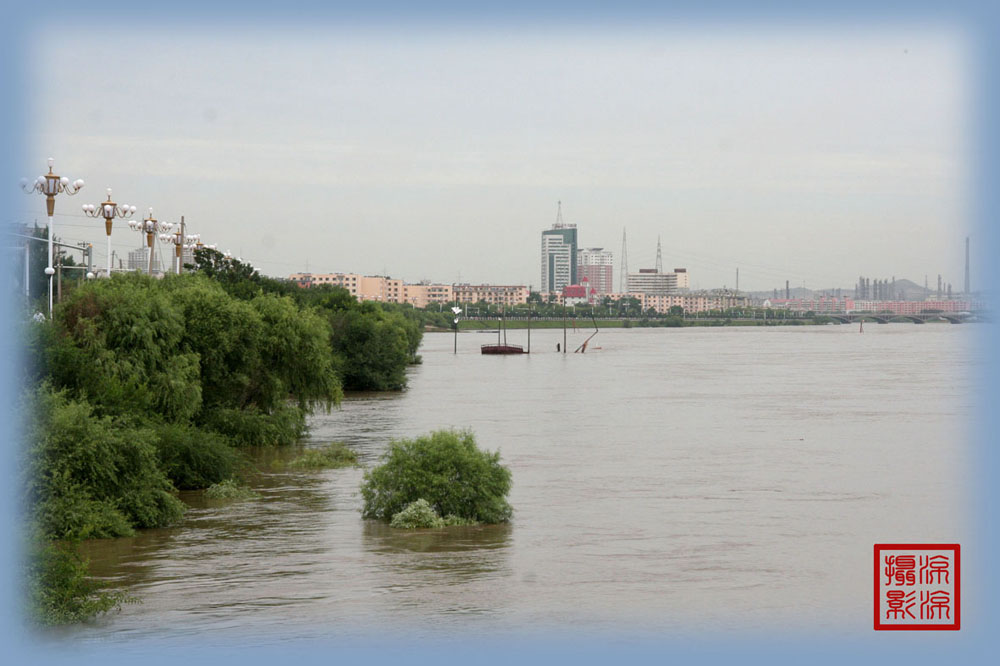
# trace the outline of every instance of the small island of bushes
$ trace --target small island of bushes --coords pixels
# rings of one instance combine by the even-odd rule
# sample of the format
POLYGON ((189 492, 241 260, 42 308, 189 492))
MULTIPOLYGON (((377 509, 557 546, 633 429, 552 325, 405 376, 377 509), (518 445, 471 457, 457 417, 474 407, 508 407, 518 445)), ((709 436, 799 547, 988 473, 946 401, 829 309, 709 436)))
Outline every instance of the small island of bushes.
POLYGON ((510 470, 499 463, 500 453, 480 450, 471 431, 440 430, 421 437, 393 441, 382 458, 381 464, 366 472, 361 490, 364 505, 362 511, 365 518, 385 521, 398 528, 425 528, 486 523, 491 524, 508 522, 513 512, 506 498, 512 483, 510 470))

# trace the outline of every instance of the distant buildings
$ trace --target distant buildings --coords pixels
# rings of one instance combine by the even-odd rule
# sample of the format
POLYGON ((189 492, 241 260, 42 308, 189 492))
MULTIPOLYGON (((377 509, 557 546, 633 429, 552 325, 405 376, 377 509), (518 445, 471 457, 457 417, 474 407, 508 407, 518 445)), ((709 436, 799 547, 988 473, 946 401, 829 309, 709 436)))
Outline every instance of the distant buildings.
POLYGON ((689 276, 685 268, 676 268, 673 272, 669 273, 660 272, 655 269, 640 269, 638 273, 628 273, 628 293, 660 296, 672 294, 688 290, 690 286, 689 276))
POLYGON ((406 284, 403 280, 380 276, 366 276, 358 274, 336 273, 323 274, 295 273, 287 278, 304 288, 325 285, 337 286, 345 289, 359 301, 371 301, 397 303, 408 303, 417 308, 424 308, 435 303, 443 304, 452 302, 469 303, 485 302, 492 304, 514 305, 527 302, 529 291, 526 285, 505 285, 437 284, 426 281, 414 284, 406 284))
POLYGON ((613 293, 613 257, 612 252, 603 250, 603 248, 588 248, 578 250, 577 267, 577 275, 579 284, 583 284, 585 280, 589 283, 589 287, 599 295, 613 293))
POLYGON ((749 305, 748 298, 744 295, 728 290, 677 293, 662 295, 630 292, 626 294, 618 293, 605 295, 613 301, 629 298, 638 300, 641 310, 645 312, 652 310, 660 314, 669 314, 672 308, 679 307, 687 314, 732 308, 745 307, 749 305))
MULTIPOLYGON (((137 271, 145 273, 149 270, 149 261, 151 248, 147 246, 143 246, 129 251, 127 259, 127 269, 130 271, 137 271)), ((152 272, 157 273, 162 272, 159 258, 154 252, 153 257, 152 272)))
POLYGON ((577 283, 578 278, 577 271, 577 232, 576 225, 561 223, 561 213, 558 220, 551 229, 542 232, 541 241, 541 275, 540 292, 560 292, 565 287, 577 283))
POLYGON ((530 292, 527 286, 521 285, 485 285, 457 284, 453 287, 455 299, 461 303, 473 303, 484 302, 496 305, 514 305, 526 303, 530 292))
POLYGON ((416 284, 404 284, 403 289, 403 301, 412 305, 417 308, 425 308, 429 305, 436 303, 442 304, 454 301, 454 291, 452 285, 436 284, 424 281, 416 284))
POLYGON ((300 287, 307 287, 327 285, 341 287, 345 289, 359 301, 402 302, 404 281, 383 276, 366 276, 358 274, 333 273, 327 274, 297 273, 289 276, 289 280, 296 282, 300 287))
POLYGON ((601 302, 597 296, 596 290, 588 286, 588 281, 584 277, 582 285, 570 285, 563 288, 562 293, 561 304, 569 305, 595 304, 601 302))

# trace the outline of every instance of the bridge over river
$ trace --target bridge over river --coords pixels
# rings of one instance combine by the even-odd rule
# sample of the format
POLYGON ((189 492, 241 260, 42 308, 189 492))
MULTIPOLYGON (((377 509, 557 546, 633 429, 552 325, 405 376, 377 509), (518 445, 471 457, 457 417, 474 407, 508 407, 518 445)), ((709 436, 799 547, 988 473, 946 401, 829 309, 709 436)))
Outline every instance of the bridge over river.
POLYGON ((864 321, 874 321, 880 324, 885 324, 891 321, 908 321, 918 324, 923 324, 929 321, 937 321, 944 320, 953 324, 957 324, 969 321, 977 321, 976 316, 969 312, 942 312, 938 313, 901 314, 887 313, 826 313, 822 315, 841 323, 850 323, 864 321))

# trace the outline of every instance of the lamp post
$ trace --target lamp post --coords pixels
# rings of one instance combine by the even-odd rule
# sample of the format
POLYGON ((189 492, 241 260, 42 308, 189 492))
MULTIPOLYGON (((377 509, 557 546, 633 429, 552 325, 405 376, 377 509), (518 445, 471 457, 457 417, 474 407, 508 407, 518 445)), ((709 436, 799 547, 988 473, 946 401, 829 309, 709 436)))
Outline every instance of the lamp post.
POLYGON ((166 222, 160 222, 153 217, 153 210, 150 206, 148 210, 148 216, 140 221, 130 221, 129 226, 134 230, 146 234, 147 247, 149 251, 148 274, 152 276, 153 260, 153 253, 154 239, 158 231, 171 231, 173 224, 166 222))
POLYGON ((86 215, 93 218, 103 218, 105 222, 107 245, 107 277, 111 277, 112 267, 111 234, 113 221, 116 217, 126 219, 132 216, 136 212, 136 207, 125 204, 116 204, 112 199, 112 191, 110 187, 106 189, 108 197, 106 201, 98 205, 90 204, 83 205, 83 210, 86 215))
POLYGON ((48 173, 38 177, 33 183, 23 178, 20 184, 23 191, 27 193, 37 192, 46 196, 46 202, 48 221, 48 264, 45 271, 49 281, 48 298, 49 316, 51 319, 53 304, 53 276, 55 272, 53 265, 54 207, 56 195, 64 192, 69 195, 74 195, 84 186, 84 182, 81 178, 71 183, 68 178, 56 175, 53 171, 54 158, 48 158, 48 173))
MULTIPOLYGON (((193 258, 197 251, 201 249, 217 250, 217 244, 206 244, 202 243, 200 234, 192 234, 184 237, 187 244, 183 246, 183 250, 191 250, 193 258)), ((230 256, 228 252, 225 255, 228 259, 230 256)))
POLYGON ((159 241, 174 245, 174 253, 172 270, 179 275, 181 271, 181 260, 182 252, 185 247, 183 234, 181 228, 173 233, 164 233, 159 236, 159 241))
POLYGON ((455 315, 453 320, 454 326, 454 354, 457 354, 457 336, 458 330, 459 316, 463 310, 457 306, 453 306, 451 309, 454 315, 455 315))
POLYGON ((164 233, 159 236, 160 240, 167 243, 173 243, 175 250, 176 274, 182 273, 182 262, 183 250, 188 249, 186 242, 192 238, 189 236, 185 236, 185 226, 184 216, 181 216, 181 221, 176 232, 172 233, 164 233))

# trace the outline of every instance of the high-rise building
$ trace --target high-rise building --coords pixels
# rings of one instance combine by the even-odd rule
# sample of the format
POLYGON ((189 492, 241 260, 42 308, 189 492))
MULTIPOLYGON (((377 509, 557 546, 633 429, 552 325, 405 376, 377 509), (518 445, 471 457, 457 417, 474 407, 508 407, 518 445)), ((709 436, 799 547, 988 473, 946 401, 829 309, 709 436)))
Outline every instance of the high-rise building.
POLYGON ((580 284, 585 278, 589 283, 590 288, 594 289, 598 295, 613 293, 613 256, 611 251, 606 251, 601 248, 587 248, 578 250, 577 267, 577 276, 580 284))
POLYGON ((577 232, 576 225, 561 223, 561 213, 551 229, 542 232, 541 243, 541 279, 540 292, 560 292, 566 286, 577 283, 577 232))
MULTIPOLYGON (((127 269, 131 271, 147 272, 149 268, 150 248, 147 246, 143 246, 128 252, 127 269)), ((152 270, 156 273, 162 272, 160 260, 155 252, 153 258, 152 270)))

